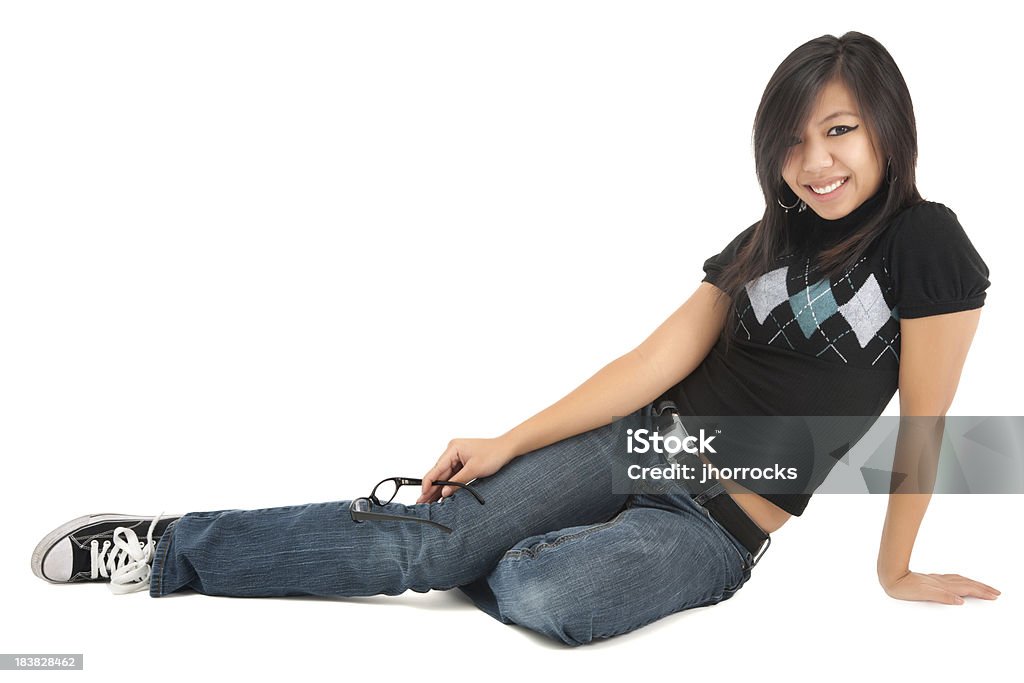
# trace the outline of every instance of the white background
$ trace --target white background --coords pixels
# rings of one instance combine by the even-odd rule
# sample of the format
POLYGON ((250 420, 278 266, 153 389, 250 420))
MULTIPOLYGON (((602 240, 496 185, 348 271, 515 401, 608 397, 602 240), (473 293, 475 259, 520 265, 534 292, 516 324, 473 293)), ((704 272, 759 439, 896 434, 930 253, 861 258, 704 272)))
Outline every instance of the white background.
POLYGON ((5 3, 0 14, 0 373, 0 440, 5 468, 0 553, 0 652, 84 652, 89 681, 134 672, 154 681, 240 670, 277 676, 487 676, 506 671, 617 677, 650 662, 672 677, 825 676, 992 673, 1009 666, 1021 618, 1020 496, 937 496, 926 515, 911 565, 916 571, 961 573, 1003 590, 995 603, 972 599, 959 607, 892 600, 877 586, 874 567, 885 497, 822 495, 778 533, 752 581, 731 601, 669 617, 630 634, 572 650, 484 615, 457 591, 370 598, 245 600, 188 594, 170 599, 111 595, 105 585, 52 586, 31 575, 30 550, 47 531, 80 514, 106 512, 148 514, 272 506, 351 499, 388 475, 423 475, 453 436, 495 436, 554 402, 641 341, 699 285, 702 261, 760 216, 764 203, 754 176, 750 126, 764 87, 779 61, 808 39, 855 29, 879 39, 893 54, 911 88, 919 130, 919 187, 924 197, 951 206, 988 264, 993 282, 951 415, 1019 415, 1019 192, 1021 152, 1018 39, 1012 22, 992 20, 984 2, 962 15, 924 3, 717 5, 545 1, 533 2, 218 3, 5 3))

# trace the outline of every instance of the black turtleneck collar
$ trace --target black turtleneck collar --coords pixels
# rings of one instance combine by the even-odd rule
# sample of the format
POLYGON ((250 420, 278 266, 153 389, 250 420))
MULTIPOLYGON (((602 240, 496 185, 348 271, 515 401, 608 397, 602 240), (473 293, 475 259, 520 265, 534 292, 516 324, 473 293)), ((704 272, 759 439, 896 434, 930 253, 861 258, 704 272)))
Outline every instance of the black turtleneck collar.
POLYGON ((791 222, 791 226, 798 234, 794 235, 797 245, 814 250, 819 250, 835 244, 858 228, 868 216, 884 203, 887 197, 889 185, 883 180, 880 187, 875 193, 846 215, 834 220, 827 220, 817 215, 810 206, 796 216, 796 220, 791 222))

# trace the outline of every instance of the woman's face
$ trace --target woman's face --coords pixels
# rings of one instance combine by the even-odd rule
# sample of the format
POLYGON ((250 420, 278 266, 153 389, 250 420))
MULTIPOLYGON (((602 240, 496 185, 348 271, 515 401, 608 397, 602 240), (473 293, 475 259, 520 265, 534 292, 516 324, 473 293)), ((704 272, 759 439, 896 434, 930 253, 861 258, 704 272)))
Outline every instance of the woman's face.
POLYGON ((805 129, 790 147, 783 171, 783 178, 796 195, 823 219, 834 220, 845 216, 874 194, 880 187, 886 168, 886 160, 881 158, 853 97, 841 81, 834 80, 822 89, 805 129), (836 188, 836 181, 844 181, 836 188))

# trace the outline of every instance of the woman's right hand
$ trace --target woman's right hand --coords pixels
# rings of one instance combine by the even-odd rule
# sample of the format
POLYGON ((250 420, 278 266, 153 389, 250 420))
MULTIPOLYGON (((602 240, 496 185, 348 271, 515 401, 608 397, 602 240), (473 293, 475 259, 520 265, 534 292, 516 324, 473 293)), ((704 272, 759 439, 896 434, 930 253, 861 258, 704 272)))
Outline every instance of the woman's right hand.
POLYGON ((436 463, 422 478, 421 495, 416 503, 431 503, 450 495, 460 487, 433 485, 434 481, 454 481, 462 483, 468 483, 476 478, 491 476, 517 456, 509 444, 502 437, 496 438, 470 438, 452 439, 436 463))

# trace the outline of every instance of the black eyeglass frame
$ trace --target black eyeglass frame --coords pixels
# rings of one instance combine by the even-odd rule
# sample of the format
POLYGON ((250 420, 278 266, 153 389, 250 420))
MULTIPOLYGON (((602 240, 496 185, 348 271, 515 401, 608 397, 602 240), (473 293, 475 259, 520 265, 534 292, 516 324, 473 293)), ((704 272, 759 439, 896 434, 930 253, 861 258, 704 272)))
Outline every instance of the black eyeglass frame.
MULTIPOLYGON (((381 508, 391 502, 397 494, 399 487, 406 485, 422 485, 423 479, 399 477, 390 477, 379 482, 374 488, 369 496, 354 499, 350 504, 350 515, 355 524, 367 520, 394 521, 412 521, 426 523, 436 527, 447 533, 451 533, 454 531, 445 525, 430 520, 406 516, 360 510, 356 509, 361 500, 381 508), (389 499, 383 502, 377 497, 376 492, 381 485, 392 481, 396 484, 395 491, 389 499)), ((467 484, 461 482, 434 480, 433 485, 447 485, 459 487, 471 493, 480 504, 485 504, 484 500, 480 494, 467 484)))

